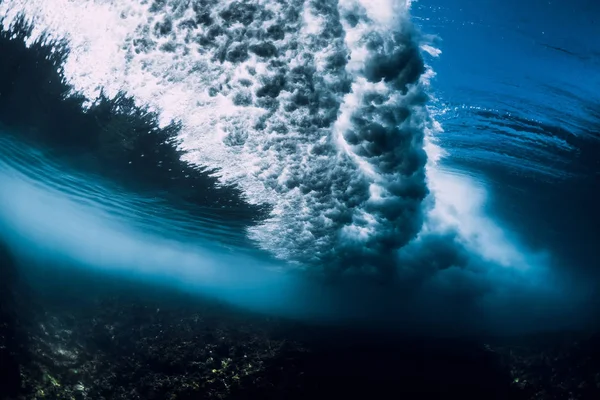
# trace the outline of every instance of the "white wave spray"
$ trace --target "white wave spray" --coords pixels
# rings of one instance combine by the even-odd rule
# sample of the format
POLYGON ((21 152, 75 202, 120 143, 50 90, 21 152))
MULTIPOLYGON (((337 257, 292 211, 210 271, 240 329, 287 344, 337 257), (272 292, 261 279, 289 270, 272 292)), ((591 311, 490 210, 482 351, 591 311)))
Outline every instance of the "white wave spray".
POLYGON ((159 114, 165 125, 172 120, 181 121, 180 147, 186 151, 185 160, 215 169, 222 183, 239 185, 250 203, 268 203, 274 208, 269 219, 249 233, 263 247, 285 259, 340 268, 363 267, 374 269, 418 232, 421 222, 420 204, 425 195, 423 136, 428 121, 425 105, 423 66, 408 17, 408 3, 401 1, 290 1, 180 1, 67 1, 37 2, 5 1, 0 7, 6 29, 22 14, 34 25, 30 43, 48 33, 47 39, 67 39, 70 50, 63 73, 73 90, 93 101, 102 93, 112 98, 123 91, 159 114), (354 258, 356 265, 344 265, 354 258))

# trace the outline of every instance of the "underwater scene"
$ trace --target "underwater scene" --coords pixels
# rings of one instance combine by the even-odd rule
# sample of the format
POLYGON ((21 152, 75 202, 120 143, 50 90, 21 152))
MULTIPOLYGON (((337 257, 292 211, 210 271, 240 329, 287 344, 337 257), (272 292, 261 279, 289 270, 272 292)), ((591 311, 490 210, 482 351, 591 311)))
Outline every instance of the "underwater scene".
POLYGON ((386 399, 600 400, 600 1, 591 0, 0 0, 0 400, 386 399))

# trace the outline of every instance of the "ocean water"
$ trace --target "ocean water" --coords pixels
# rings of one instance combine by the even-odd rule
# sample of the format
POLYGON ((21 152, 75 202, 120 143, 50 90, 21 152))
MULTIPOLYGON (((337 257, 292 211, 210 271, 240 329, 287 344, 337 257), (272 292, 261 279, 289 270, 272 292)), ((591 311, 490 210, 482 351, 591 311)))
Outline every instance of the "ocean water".
POLYGON ((176 287, 184 291, 212 296, 254 311, 305 320, 444 334, 481 331, 497 333, 584 326, 595 322, 598 282, 600 127, 598 6, 594 3, 459 1, 453 3, 422 0, 258 1, 33 1, 7 0, 0 2, 0 229, 0 235, 27 270, 77 268, 176 287))
POLYGON ((599 118, 600 84, 599 5, 593 1, 553 1, 503 2, 490 0, 481 2, 459 1, 450 5, 434 1, 423 1, 416 4, 413 14, 425 33, 438 35, 434 40, 444 52, 433 64, 438 75, 433 85, 435 93, 434 112, 445 132, 439 136, 440 146, 448 150, 444 165, 486 182, 490 197, 487 212, 530 248, 547 251, 551 254, 553 268, 562 274, 561 279, 573 281, 575 291, 586 292, 590 295, 584 307, 593 308, 593 294, 599 281, 597 255, 600 188, 600 122, 599 118))
POLYGON ((414 14, 425 32, 437 35, 443 54, 433 65, 439 77, 435 82, 437 120, 444 126, 445 134, 440 135, 441 146, 448 149, 447 163, 478 175, 490 183, 493 193, 493 212, 509 224, 532 246, 550 248, 564 268, 590 271, 594 269, 594 247, 598 240, 597 223, 598 219, 598 150, 599 126, 598 113, 600 76, 598 72, 599 54, 598 4, 592 1, 564 2, 559 1, 499 2, 491 0, 482 2, 460 1, 450 6, 433 1, 418 2, 414 14))

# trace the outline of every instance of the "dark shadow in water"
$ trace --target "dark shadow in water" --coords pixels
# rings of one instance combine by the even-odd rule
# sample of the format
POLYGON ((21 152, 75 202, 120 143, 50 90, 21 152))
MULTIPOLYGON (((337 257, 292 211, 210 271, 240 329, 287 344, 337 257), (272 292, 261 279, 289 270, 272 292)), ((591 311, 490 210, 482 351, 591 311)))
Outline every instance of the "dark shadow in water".
POLYGON ((88 109, 83 111, 84 98, 80 96, 67 96, 70 90, 59 70, 68 53, 68 46, 62 42, 53 42, 44 38, 27 48, 24 41, 32 28, 21 21, 10 31, 0 30, 0 53, 2 57, 0 64, 0 128, 46 149, 81 171, 98 174, 143 194, 161 197, 192 212, 209 213, 213 217, 237 226, 247 226, 263 218, 268 213, 268 208, 248 204, 238 189, 217 184, 217 179, 211 175, 214 171, 197 167, 181 160, 181 152, 177 150, 176 136, 180 128, 175 121, 165 128, 159 128, 156 115, 147 110, 136 107, 132 99, 122 94, 111 100, 103 96, 88 109))
POLYGON ((336 336, 315 344, 310 353, 291 352, 268 364, 267 372, 274 387, 257 385, 244 387, 232 397, 238 399, 372 399, 400 398, 429 399, 455 398, 460 399, 521 399, 520 393, 510 386, 510 378, 507 371, 503 370, 494 354, 484 350, 479 342, 464 340, 440 340, 369 337, 355 337, 338 333, 336 336), (293 368, 306 373, 295 376, 289 372, 293 368), (286 380, 291 375, 296 379, 286 380))
POLYGON ((17 281, 18 280, 16 266, 12 256, 4 245, 0 242, 0 399, 10 398, 15 396, 20 392, 21 386, 21 378, 19 368, 18 353, 18 349, 23 347, 22 339, 18 332, 17 324, 18 318, 15 295, 18 290, 17 281))

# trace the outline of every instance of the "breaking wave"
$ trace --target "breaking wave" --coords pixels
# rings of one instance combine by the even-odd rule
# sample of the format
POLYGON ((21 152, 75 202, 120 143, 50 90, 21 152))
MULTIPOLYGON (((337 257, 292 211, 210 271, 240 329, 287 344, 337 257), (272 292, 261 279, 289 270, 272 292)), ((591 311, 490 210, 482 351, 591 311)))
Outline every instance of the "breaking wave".
POLYGON ((4 187, 20 189, 0 197, 14 235, 25 221, 28 228, 22 233, 96 267, 143 271, 198 287, 227 299, 267 311, 329 319, 353 319, 404 322, 461 327, 502 326, 506 320, 519 320, 521 329, 535 328, 540 320, 569 314, 569 306, 560 303, 561 286, 552 281, 547 252, 530 252, 517 238, 486 214, 486 185, 475 176, 441 166, 444 152, 436 143, 442 130, 429 108, 429 81, 434 75, 423 56, 440 54, 410 22, 410 0, 153 0, 67 0, 43 1, 5 0, 0 3, 2 37, 17 55, 4 63, 4 74, 13 77, 0 85, 0 108, 4 149, 0 166, 4 187), (332 288, 298 278, 307 274, 273 273, 282 269, 361 277, 332 288), (78 224, 60 226, 43 212, 50 204, 61 210, 77 209, 78 224), (362 277, 399 278, 391 287, 363 286, 362 277), (77 237, 93 226, 98 237, 80 245, 77 237), (39 106, 29 114, 20 112, 30 101, 39 106), (23 207, 17 206, 22 198, 39 199, 23 207), (39 133, 39 126, 52 131, 53 139, 39 133), (44 239, 54 229, 62 239, 44 239), (55 151, 60 163, 47 156, 55 151), (47 149, 40 158, 37 146, 47 149))
POLYGON ((270 204, 271 212, 262 223, 249 229, 249 235, 263 247, 282 258, 304 264, 342 270, 354 268, 380 271, 393 260, 393 253, 414 238, 422 223, 422 200, 426 197, 424 135, 430 123, 425 105, 426 70, 418 46, 418 37, 409 20, 406 1, 176 1, 114 1, 54 2, 6 1, 0 6, 5 30, 24 18, 33 26, 27 42, 65 43, 69 51, 63 66, 58 64, 73 94, 84 95, 90 106, 102 95, 112 99, 123 93, 134 98, 137 106, 157 112, 163 127, 173 122, 182 125, 177 138, 184 160, 213 171, 223 185, 236 185, 250 204, 270 204))

